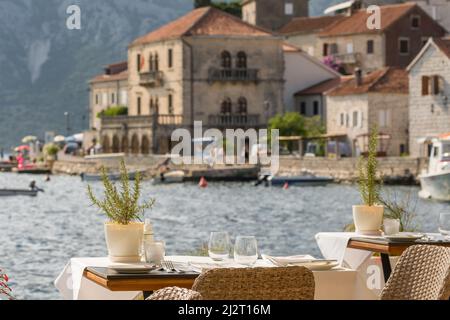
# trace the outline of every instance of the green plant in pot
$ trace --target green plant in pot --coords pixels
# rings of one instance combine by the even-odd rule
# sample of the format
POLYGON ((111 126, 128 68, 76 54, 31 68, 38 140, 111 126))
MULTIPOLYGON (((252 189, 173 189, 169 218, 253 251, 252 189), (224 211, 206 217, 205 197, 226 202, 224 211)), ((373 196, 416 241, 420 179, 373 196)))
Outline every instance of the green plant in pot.
POLYGON ((141 194, 141 181, 140 174, 136 173, 133 187, 130 186, 129 176, 123 159, 120 165, 120 182, 121 186, 118 188, 111 182, 104 167, 102 167, 102 180, 104 188, 104 199, 99 200, 94 194, 91 186, 88 186, 88 194, 92 204, 96 206, 107 216, 108 220, 105 224, 105 237, 110 260, 114 262, 136 262, 140 260, 140 254, 144 228, 144 224, 142 218, 146 209, 151 209, 155 202, 154 198, 142 203, 139 202, 141 194))
POLYGON ((353 206, 353 217, 355 228, 357 233, 369 235, 379 235, 383 221, 384 207, 380 203, 380 183, 377 177, 377 168, 378 164, 377 160, 378 132, 376 128, 374 128, 370 134, 367 159, 361 157, 359 165, 359 179, 358 184, 361 197, 363 204, 353 206))

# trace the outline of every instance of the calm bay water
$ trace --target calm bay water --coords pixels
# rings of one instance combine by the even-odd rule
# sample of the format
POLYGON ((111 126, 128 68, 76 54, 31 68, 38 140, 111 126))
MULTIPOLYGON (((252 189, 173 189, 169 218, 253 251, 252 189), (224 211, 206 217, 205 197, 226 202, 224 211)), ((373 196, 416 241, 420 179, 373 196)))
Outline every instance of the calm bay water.
MULTIPOLYGON (((325 187, 291 187, 290 189, 255 187, 250 183, 211 183, 207 189, 200 189, 194 184, 155 186, 146 181, 143 188, 143 196, 156 198, 157 202, 153 210, 146 213, 152 220, 156 238, 167 241, 167 254, 188 254, 199 248, 208 240, 209 232, 216 230, 228 230, 233 238, 238 235, 256 235, 261 252, 283 255, 309 253, 320 257, 313 235, 321 231, 341 231, 344 225, 352 221, 351 206, 361 200, 354 185, 332 185, 325 187)), ((77 177, 53 176, 51 182, 43 182, 44 176, 27 176, 5 173, 0 173, 0 188, 26 188, 32 179, 46 191, 35 198, 18 197, 0 198, 0 267, 6 269, 15 295, 22 299, 58 299, 59 295, 53 285, 54 280, 70 258, 78 256, 106 256, 103 229, 104 217, 90 205, 86 195, 86 184, 77 177)), ((450 210, 449 204, 416 200, 417 223, 422 231, 437 231, 439 212, 450 210)), ((415 187, 389 187, 389 191, 403 195, 411 192, 415 196, 419 189, 415 187)), ((96 182, 94 188, 100 196, 102 186, 96 182)))

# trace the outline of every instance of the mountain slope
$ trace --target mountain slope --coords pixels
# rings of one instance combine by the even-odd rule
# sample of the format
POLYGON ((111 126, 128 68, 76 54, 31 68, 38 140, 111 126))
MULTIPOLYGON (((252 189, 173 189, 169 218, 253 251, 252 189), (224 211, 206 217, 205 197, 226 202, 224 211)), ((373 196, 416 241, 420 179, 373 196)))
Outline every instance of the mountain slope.
MULTIPOLYGON (((43 1, 27 0, 0 0, 0 148, 7 148, 18 143, 23 136, 31 134, 43 137, 46 130, 65 134, 66 130, 64 112, 70 112, 70 127, 72 133, 85 129, 88 122, 88 90, 87 79, 102 71, 101 67, 109 63, 126 59, 127 45, 135 38, 183 14, 192 9, 192 0, 47 0, 43 1), (66 29, 67 7, 73 4, 79 5, 81 12, 81 30, 70 30, 66 29)), ((331 0, 311 0, 312 14, 320 14, 331 0)))

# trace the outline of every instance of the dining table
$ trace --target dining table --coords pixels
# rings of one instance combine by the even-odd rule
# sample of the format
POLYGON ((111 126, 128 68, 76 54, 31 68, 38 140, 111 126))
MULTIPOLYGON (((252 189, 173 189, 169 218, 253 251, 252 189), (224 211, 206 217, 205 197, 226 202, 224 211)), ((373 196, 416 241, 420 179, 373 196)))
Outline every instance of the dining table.
MULTIPOLYGON (((199 274, 198 272, 166 272, 159 270, 152 271, 146 274, 119 274, 108 268, 112 264, 106 256, 98 258, 72 258, 55 281, 55 285, 64 299, 77 300, 128 300, 145 297, 157 290, 167 287, 176 286, 186 288, 191 288, 199 274)), ((359 276, 357 271, 351 269, 338 267, 328 270, 313 270, 315 282, 315 300, 373 300, 378 299, 377 294, 370 290, 359 276)), ((208 257, 190 256, 166 256, 165 260, 187 265, 196 263, 207 264, 215 264, 213 260, 208 257)), ((274 265, 263 259, 258 259, 253 267, 275 267, 274 265)))

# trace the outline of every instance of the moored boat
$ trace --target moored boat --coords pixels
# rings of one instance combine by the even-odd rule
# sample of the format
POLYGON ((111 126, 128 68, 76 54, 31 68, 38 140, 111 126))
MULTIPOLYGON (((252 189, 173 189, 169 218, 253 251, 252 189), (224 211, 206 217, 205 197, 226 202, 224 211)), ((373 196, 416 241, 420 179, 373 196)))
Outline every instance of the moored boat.
MULTIPOLYGON (((101 181, 102 179, 102 175, 100 174, 95 174, 83 173, 80 175, 83 181, 101 181)), ((119 181, 121 176, 120 173, 108 173, 107 175, 110 181, 119 181)), ((138 172, 129 172, 128 175, 129 180, 135 180, 138 172)))
POLYGON ((278 176, 264 175, 260 177, 255 185, 259 185, 263 183, 267 185, 278 186, 285 186, 286 184, 290 186, 324 186, 335 181, 332 177, 322 176, 318 176, 313 173, 308 171, 304 171, 301 175, 293 176, 278 176))
POLYGON ((170 171, 166 173, 160 174, 159 176, 155 176, 152 181, 153 184, 163 184, 176 183, 180 183, 184 181, 185 174, 184 171, 180 170, 173 170, 175 171, 170 171))
POLYGON ((38 195, 39 190, 23 189, 0 189, 0 197, 15 196, 29 196, 34 197, 38 195))
POLYGON ((450 133, 439 136, 439 137, 431 139, 432 145, 429 162, 428 170, 420 175, 419 178, 421 185, 421 190, 419 193, 419 197, 427 199, 432 199, 442 201, 450 201, 450 133))

